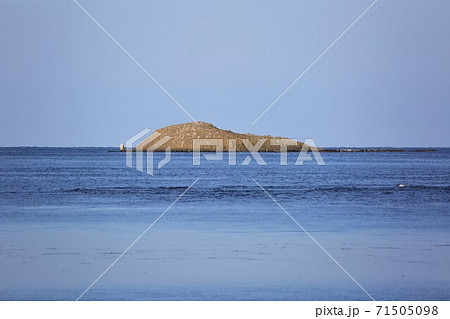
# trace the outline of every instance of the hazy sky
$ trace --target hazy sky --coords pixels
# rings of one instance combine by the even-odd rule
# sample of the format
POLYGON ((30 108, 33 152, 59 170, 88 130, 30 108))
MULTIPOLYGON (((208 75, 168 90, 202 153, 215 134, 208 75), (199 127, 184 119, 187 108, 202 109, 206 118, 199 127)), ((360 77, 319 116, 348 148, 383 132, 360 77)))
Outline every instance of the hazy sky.
MULTIPOLYGON (((300 139, 313 138, 318 146, 450 146, 450 1, 378 1, 269 112, 252 127, 252 123, 373 1, 138 1, 79 1, 161 84, 198 120, 210 122, 219 127, 236 131, 284 136, 300 139)), ((145 127, 153 129, 192 120, 72 1, 0 1, 0 146, 116 146, 145 127)))

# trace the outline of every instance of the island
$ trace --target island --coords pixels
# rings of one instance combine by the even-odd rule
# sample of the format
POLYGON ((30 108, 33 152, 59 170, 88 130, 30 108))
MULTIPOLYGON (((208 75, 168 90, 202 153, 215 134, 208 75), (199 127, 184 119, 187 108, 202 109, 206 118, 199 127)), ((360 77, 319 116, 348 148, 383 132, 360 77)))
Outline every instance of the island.
POLYGON ((321 148, 305 144, 294 139, 290 138, 267 135, 260 135, 245 133, 236 133, 230 130, 226 130, 218 128, 210 123, 199 121, 173 125, 157 129, 149 136, 135 146, 126 148, 126 144, 121 144, 120 151, 146 151, 150 149, 155 152, 164 152, 169 146, 172 152, 193 152, 196 145, 198 150, 205 152, 216 152, 218 146, 225 152, 235 151, 236 152, 250 152, 252 149, 259 152, 278 152, 282 151, 295 152, 299 152, 302 150, 317 150, 321 152, 404 152, 408 151, 423 152, 434 151, 434 149, 415 149, 393 148, 321 148), (198 141, 203 139, 203 143, 198 141))

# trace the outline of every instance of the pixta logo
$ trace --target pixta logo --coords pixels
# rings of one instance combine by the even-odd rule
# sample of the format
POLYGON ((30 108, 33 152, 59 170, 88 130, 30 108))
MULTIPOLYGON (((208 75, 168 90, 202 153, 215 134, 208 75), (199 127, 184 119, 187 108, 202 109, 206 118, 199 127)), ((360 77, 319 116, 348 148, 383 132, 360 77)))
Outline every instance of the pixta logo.
MULTIPOLYGON (((259 165, 266 167, 267 163, 261 155, 260 150, 263 145, 271 145, 276 147, 276 152, 280 154, 280 158, 279 165, 283 166, 288 165, 288 153, 296 153, 288 151, 288 147, 297 145, 298 141, 291 139, 266 139, 262 138, 257 140, 253 143, 247 139, 241 140, 245 150, 248 154, 242 162, 238 163, 236 155, 237 151, 237 139, 231 139, 201 139, 192 139, 192 144, 193 166, 200 166, 202 155, 206 161, 221 161, 225 158, 224 153, 228 155, 228 165, 233 166, 237 165, 246 166, 253 160, 259 165), (208 151, 202 151, 202 147, 207 147, 208 151), (224 151, 225 142, 227 147, 224 151)), ((144 172, 144 167, 147 174, 154 176, 155 165, 154 164, 154 152, 165 152, 165 157, 156 164, 156 169, 160 169, 171 161, 171 146, 164 147, 165 144, 173 138, 162 134, 156 131, 150 135, 151 130, 146 128, 129 139, 127 141, 125 146, 121 145, 121 151, 126 151, 126 165, 131 168, 135 167, 139 171, 144 172), (144 166, 144 156, 147 160, 144 166), (136 158, 134 167, 134 157, 136 158)), ((313 139, 306 139, 302 145, 297 157, 294 165, 298 166, 306 162, 315 160, 316 164, 320 166, 326 165, 313 139)))
MULTIPOLYGON (((135 166, 136 170, 144 172, 144 154, 146 158, 146 173, 152 176, 154 175, 154 158, 153 154, 155 150, 162 146, 169 141, 172 137, 165 136, 159 140, 153 143, 154 140, 161 136, 157 131, 150 135, 151 129, 145 128, 126 141, 125 148, 121 147, 121 150, 126 151, 126 165, 131 168, 133 168, 134 156, 136 157, 135 166)), ((158 170, 171 161, 171 148, 169 145, 165 150, 165 157, 157 163, 157 168, 158 170)))
MULTIPOLYGON (((246 150, 249 154, 245 158, 239 165, 244 166, 249 165, 253 158, 259 166, 266 166, 267 164, 261 155, 260 150, 263 145, 267 141, 272 145, 279 147, 280 161, 280 165, 284 166, 288 165, 288 146, 297 144, 297 141, 292 139, 269 139, 259 138, 254 145, 249 139, 242 139, 242 142, 246 150)), ((193 139, 193 165, 196 166, 200 165, 201 159, 201 146, 211 146, 215 148, 215 152, 203 152, 204 158, 209 161, 221 161, 224 159, 224 142, 222 139, 193 139)), ((306 139, 302 146, 294 165, 299 166, 303 165, 304 162, 314 160, 309 153, 310 151, 314 157, 314 159, 319 166, 326 165, 313 139, 306 139)), ((233 166, 237 165, 236 152, 236 139, 228 139, 228 151, 225 152, 228 154, 228 165, 233 166)))

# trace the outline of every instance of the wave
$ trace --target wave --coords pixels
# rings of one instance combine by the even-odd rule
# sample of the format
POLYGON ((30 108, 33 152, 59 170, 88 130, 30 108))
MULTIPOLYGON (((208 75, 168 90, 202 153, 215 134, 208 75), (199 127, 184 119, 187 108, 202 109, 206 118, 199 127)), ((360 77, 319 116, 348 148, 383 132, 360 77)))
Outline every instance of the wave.
MULTIPOLYGON (((294 200, 303 200, 319 204, 325 201, 381 202, 391 200, 398 201, 431 201, 450 202, 450 185, 439 186, 435 185, 413 185, 406 187, 400 187, 396 185, 382 186, 353 186, 345 185, 308 187, 301 185, 284 186, 278 185, 266 185, 262 184, 266 191, 277 199, 289 201, 294 200)), ((39 201, 46 199, 50 201, 66 201, 72 199, 87 200, 91 198, 95 200, 117 202, 140 200, 164 200, 175 198, 186 190, 186 186, 116 186, 112 187, 104 187, 86 188, 82 187, 34 190, 20 189, 0 193, 5 200, 16 198, 32 198, 39 201)), ((267 195, 256 185, 218 186, 212 186, 197 184, 184 195, 184 200, 201 202, 206 200, 238 200, 242 201, 258 199, 268 199, 267 195)))
MULTIPOLYGON (((305 187, 297 185, 266 185, 262 184, 265 189, 278 192, 283 191, 322 192, 349 192, 403 190, 433 190, 446 191, 450 192, 450 185, 445 185, 441 186, 435 185, 408 185, 370 186, 325 186, 305 187)), ((85 188, 81 187, 53 189, 42 189, 32 191, 35 193, 84 193, 109 192, 113 193, 122 192, 168 192, 172 191, 185 190, 187 186, 116 186, 112 187, 107 187, 85 188)), ((260 189, 257 185, 253 186, 238 185, 236 186, 221 186, 209 187, 196 185, 196 188, 215 192, 252 192, 256 189, 260 191, 260 189)), ((22 190, 4 191, 1 193, 23 193, 30 191, 22 188, 22 190)))

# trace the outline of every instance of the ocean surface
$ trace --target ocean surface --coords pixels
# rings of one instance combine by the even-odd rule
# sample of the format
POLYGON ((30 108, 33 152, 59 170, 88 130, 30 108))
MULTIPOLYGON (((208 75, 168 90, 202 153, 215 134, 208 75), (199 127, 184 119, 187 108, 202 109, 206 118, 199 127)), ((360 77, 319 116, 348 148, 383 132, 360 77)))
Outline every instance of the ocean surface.
MULTIPOLYGON (((289 154, 288 166, 279 166, 280 154, 262 153, 266 166, 258 166, 254 160, 247 166, 239 165, 247 154, 238 152, 236 166, 229 166, 227 153, 222 161, 207 161, 202 157, 200 166, 192 166, 192 153, 173 153, 170 162, 151 176, 125 166, 125 155, 110 148, 0 148, 0 300, 75 300, 198 178, 196 182, 103 277, 82 296, 81 300, 370 300, 369 293, 375 300, 450 300, 450 149, 439 149, 435 152, 365 153, 322 153, 326 166, 319 166, 313 161, 295 167, 296 154, 289 154), (353 277, 354 281, 319 247, 318 243, 353 277), (284 209, 280 208, 254 181, 258 182, 284 209), (299 226, 314 238, 316 243, 299 226)), ((155 154, 155 163, 163 158, 163 154, 155 154)))

